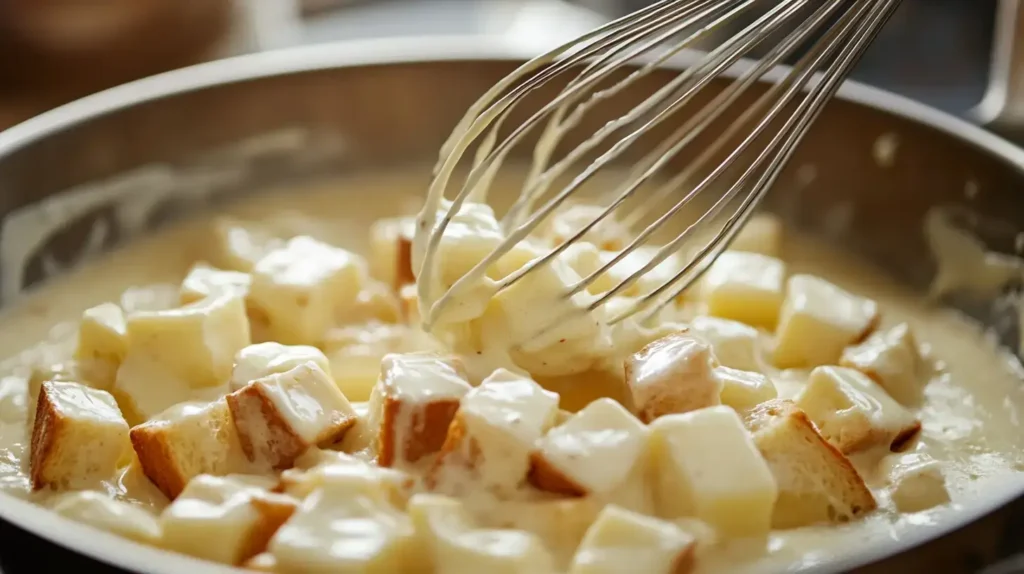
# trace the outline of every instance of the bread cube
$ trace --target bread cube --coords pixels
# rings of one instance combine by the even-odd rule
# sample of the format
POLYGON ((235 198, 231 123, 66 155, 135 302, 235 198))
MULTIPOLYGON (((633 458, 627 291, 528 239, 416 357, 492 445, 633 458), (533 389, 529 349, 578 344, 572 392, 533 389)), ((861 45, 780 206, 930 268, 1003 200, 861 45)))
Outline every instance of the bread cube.
POLYGON ((773 360, 778 368, 806 368, 837 363, 844 348, 867 337, 879 321, 879 312, 876 302, 849 293, 823 279, 809 275, 794 275, 788 280, 786 298, 779 316, 773 360))
POLYGON ((485 489, 500 494, 512 493, 525 478, 530 467, 530 454, 536 441, 551 427, 557 414, 559 396, 545 390, 535 382, 500 368, 462 398, 460 407, 450 426, 447 437, 435 466, 431 468, 426 478, 428 487, 442 492, 458 494, 465 485, 465 476, 473 476, 472 487, 485 489))
POLYGON ((687 412, 720 404, 721 381, 712 374, 717 362, 708 343, 684 331, 667 336, 648 345, 625 360, 625 379, 629 390, 633 408, 643 422, 649 423, 664 415, 687 412))
POLYGON ((356 422, 356 414, 348 400, 324 371, 311 360, 285 372, 273 374, 253 381, 244 387, 227 395, 226 400, 236 427, 242 448, 249 460, 278 470, 291 467, 295 458, 314 445, 330 445, 339 441, 356 422))
POLYGON ((814 524, 843 523, 862 516, 878 507, 874 497, 850 461, 819 434, 806 414, 789 401, 773 400, 758 406, 746 415, 745 423, 751 432, 755 443, 769 466, 778 486, 778 497, 772 517, 772 527, 779 529, 797 528, 814 524))
POLYGON ((726 537, 765 536, 770 529, 772 512, 778 493, 775 479, 736 412, 729 407, 717 406, 677 415, 669 415, 656 420, 651 426, 655 465, 657 508, 665 518, 694 517, 708 523, 726 537))
POLYGON ((176 498, 193 477, 204 474, 221 476, 234 473, 244 473, 251 468, 243 451, 226 401, 221 399, 210 403, 188 402, 176 405, 150 420, 131 429, 131 441, 145 475, 170 499, 176 498))
POLYGON ((254 556, 248 560, 244 562, 242 566, 245 570, 249 570, 259 572, 274 573, 278 572, 278 567, 276 558, 268 552, 264 552, 254 556))
MULTIPOLYGON (((465 202, 449 222, 438 245, 437 257, 440 287, 444 289, 450 288, 453 284, 481 261, 504 240, 504 235, 491 207, 483 203, 465 202)), ((438 211, 438 222, 451 210, 451 201, 443 200, 438 211)))
POLYGON ((781 257, 783 229, 782 221, 775 215, 763 213, 753 215, 733 240, 729 247, 730 250, 758 253, 772 257, 781 257))
POLYGON ((303 345, 284 345, 274 342, 266 342, 247 346, 236 353, 230 380, 230 387, 233 392, 244 387, 253 381, 274 374, 284 373, 307 362, 313 362, 329 376, 331 371, 329 362, 323 352, 315 347, 303 345))
POLYGON ((882 470, 889 478, 891 499, 899 512, 908 513, 924 511, 948 503, 951 499, 946 484, 943 464, 924 454, 913 453, 900 456, 896 459, 883 461, 882 470))
POLYGON ((27 427, 30 433, 34 423, 36 409, 42 384, 47 381, 60 382, 82 382, 84 378, 76 360, 67 362, 50 364, 44 367, 33 367, 26 386, 26 419, 27 427))
POLYGON ((128 357, 144 356, 169 374, 183 381, 193 388, 213 387, 225 384, 231 375, 235 354, 250 343, 250 335, 244 300, 236 293, 223 293, 177 309, 152 312, 137 312, 129 315, 127 322, 128 357))
POLYGON ((382 360, 380 378, 371 396, 368 423, 376 434, 377 463, 385 467, 403 467, 414 464, 426 456, 440 450, 446 438, 448 430, 462 399, 471 390, 460 361, 437 355, 421 354, 389 354, 382 360))
POLYGON ((777 389, 771 379, 761 373, 732 369, 725 367, 719 367, 714 370, 714 375, 723 383, 720 397, 723 404, 728 406, 739 412, 745 411, 761 403, 778 397, 777 389))
POLYGON ((529 574, 553 571, 552 561, 542 541, 536 535, 519 530, 477 529, 459 500, 442 496, 427 494, 418 494, 410 501, 409 512, 418 535, 425 542, 427 556, 434 572, 483 572, 507 574, 529 574))
POLYGON ((520 530, 531 533, 544 542, 560 571, 564 570, 572 560, 573 554, 589 528, 609 501, 590 497, 577 498, 544 498, 533 500, 516 499, 496 502, 492 509, 476 513, 475 519, 484 527, 520 530))
POLYGON ((419 325, 421 321, 421 316, 419 310, 418 292, 415 284, 409 284, 402 287, 399 291, 399 295, 401 314, 404 321, 410 325, 419 325))
POLYGON ((131 287, 125 290, 120 297, 119 304, 125 314, 140 312, 152 312, 168 310, 180 306, 179 286, 171 283, 160 283, 131 287))
POLYGON ((536 442, 536 446, 531 456, 530 482, 539 489, 565 495, 606 497, 623 488, 635 467, 645 465, 648 429, 621 405, 610 399, 598 399, 580 411, 563 424, 554 428, 536 442))
POLYGON ((865 374, 881 386, 890 396, 905 406, 916 406, 923 400, 924 388, 928 380, 927 364, 921 354, 912 331, 907 323, 902 323, 887 331, 875 333, 862 343, 845 349, 840 360, 841 366, 855 369, 865 374))
POLYGON ((691 333, 710 343, 714 354, 720 364, 726 367, 747 371, 757 371, 762 369, 759 359, 759 334, 757 329, 740 322, 716 317, 698 316, 687 323, 691 333))
POLYGON ((399 470, 381 467, 351 455, 334 451, 320 451, 322 461, 300 469, 299 462, 307 462, 308 454, 297 459, 295 468, 289 469, 281 473, 279 487, 282 492, 303 500, 317 489, 325 486, 348 485, 361 492, 387 500, 398 508, 404 508, 415 484, 413 477, 399 470))
POLYGON ((180 290, 180 300, 182 305, 187 305, 209 297, 229 292, 238 295, 244 299, 248 294, 251 283, 251 276, 247 273, 236 271, 221 270, 201 262, 193 266, 183 281, 180 290))
POLYGON ((248 273, 252 271, 258 261, 271 251, 284 245, 285 241, 266 230, 256 225, 243 223, 235 219, 222 217, 215 220, 213 226, 214 251, 210 253, 208 259, 216 266, 220 268, 248 273))
POLYGON ((437 347, 437 343, 421 332, 405 325, 394 325, 372 322, 367 324, 355 325, 331 329, 327 334, 321 347, 329 360, 332 375, 336 383, 350 400, 360 402, 368 400, 381 372, 381 363, 384 357, 391 353, 403 353, 432 350, 437 347))
POLYGON ((87 525, 116 534, 135 541, 154 545, 160 540, 162 533, 160 524, 157 517, 138 505, 111 498, 107 493, 86 490, 63 493, 50 502, 50 507, 55 513, 87 525))
POLYGON ((720 255, 701 280, 702 294, 710 315, 731 319, 751 325, 772 328, 778 320, 784 296, 785 264, 780 260, 760 254, 736 251, 726 251, 720 255))
MULTIPOLYGON (((572 204, 558 211, 551 218, 543 235, 556 245, 560 245, 575 236, 578 232, 594 222, 607 207, 598 205, 572 204)), ((606 217, 599 222, 584 235, 582 239, 604 250, 617 250, 622 249, 632 241, 633 235, 624 224, 616 220, 614 214, 606 217)))
POLYGON ((364 273, 361 260, 348 251, 325 244, 306 236, 300 236, 291 239, 286 245, 267 254, 253 267, 250 303, 266 315, 272 338, 284 344, 315 344, 321 341, 324 334, 333 323, 335 314, 340 307, 353 305, 364 282, 364 273))
POLYGON ((223 392, 224 387, 211 387, 201 390, 194 389, 184 380, 167 371, 160 362, 140 353, 128 355, 118 370, 114 387, 111 391, 129 425, 135 426, 159 415, 166 410, 179 403, 193 401, 211 400, 223 392))
POLYGON ((48 381, 41 384, 30 446, 30 475, 33 491, 48 487, 54 489, 82 489, 111 477, 128 450, 128 426, 121 414, 113 397, 105 391, 90 388, 77 383, 48 381))
POLYGON ((694 562, 695 538, 672 523, 626 510, 613 505, 605 507, 597 519, 587 532, 574 557, 568 574, 613 574, 625 572, 642 572, 652 574, 686 574, 693 570, 694 562))
POLYGON ((812 371, 807 383, 795 399, 796 406, 803 410, 811 419, 824 437, 846 454, 857 452, 882 444, 896 451, 900 450, 920 431, 921 425, 915 416, 886 394, 880 386, 858 370, 839 367, 818 367, 812 371))
POLYGON ((124 313, 118 305, 111 303, 105 303, 85 310, 79 325, 77 346, 74 353, 74 357, 91 386, 109 391, 113 386, 117 370, 127 351, 126 323, 124 313))
POLYGON ((402 302, 399 297, 399 292, 391 289, 388 285, 376 280, 367 280, 351 306, 343 306, 338 310, 337 319, 339 323, 348 325, 357 324, 363 324, 373 321, 392 324, 402 322, 404 316, 402 302))
POLYGON ((166 548, 207 560, 234 565, 240 565, 265 550, 271 537, 296 509, 296 502, 288 496, 272 493, 237 480, 203 474, 193 478, 182 492, 163 512, 160 519, 163 530, 162 545, 166 548))
POLYGON ((412 266, 412 241, 415 231, 415 218, 407 217, 406 218, 384 219, 375 221, 371 227, 370 236, 370 250, 371 274, 396 290, 407 284, 415 283, 415 276, 412 266))

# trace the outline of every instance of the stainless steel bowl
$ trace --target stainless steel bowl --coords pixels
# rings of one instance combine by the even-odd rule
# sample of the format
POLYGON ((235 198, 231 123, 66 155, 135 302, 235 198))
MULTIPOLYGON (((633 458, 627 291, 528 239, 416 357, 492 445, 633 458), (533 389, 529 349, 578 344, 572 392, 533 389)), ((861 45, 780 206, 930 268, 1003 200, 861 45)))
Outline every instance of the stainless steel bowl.
MULTIPOLYGON (((0 133, 0 293, 5 303, 62 268, 128 240, 184 212, 301 178, 435 160, 439 146, 470 103, 525 56, 510 48, 476 39, 368 42, 298 49, 221 61, 142 80, 83 99, 0 133)), ((771 196, 767 204, 791 225, 864 255, 913 287, 923 289, 935 272, 920 232, 925 211, 937 204, 962 206, 974 216, 964 219, 994 247, 1009 250, 1024 222, 1024 151, 974 126, 908 100, 862 85, 848 84, 824 114, 771 196), (882 162, 875 153, 880 138, 897 152, 882 162)), ((12 526, 75 552, 128 570, 165 573, 231 571, 177 555, 151 549, 66 521, 38 507, 0 494, 0 517, 12 526)), ((991 552, 1008 521, 1007 510, 965 531, 961 529, 1024 495, 1024 476, 1016 492, 965 507, 956 525, 924 526, 902 543, 863 549, 855 559, 824 564, 822 570, 848 570, 903 553, 893 564, 919 571, 923 562, 907 562, 908 550, 959 529, 961 533, 925 547, 915 555, 948 573, 953 549, 980 535, 980 554, 991 552)), ((1015 346, 1019 327, 996 302, 963 300, 953 302, 997 329, 1004 342, 1015 346)), ((671 72, 653 74, 646 88, 665 82, 671 72)))

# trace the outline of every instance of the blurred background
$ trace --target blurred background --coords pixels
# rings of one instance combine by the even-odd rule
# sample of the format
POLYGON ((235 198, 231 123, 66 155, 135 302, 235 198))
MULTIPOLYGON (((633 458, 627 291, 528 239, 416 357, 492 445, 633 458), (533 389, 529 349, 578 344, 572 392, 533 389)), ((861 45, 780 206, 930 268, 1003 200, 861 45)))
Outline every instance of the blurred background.
MULTIPOLYGON (((125 81, 202 61, 251 52, 301 45, 362 38, 445 35, 496 36, 541 50, 650 2, 643 0, 0 0, 0 129, 72 99, 125 81)), ((997 123, 1007 115, 1007 52, 1017 36, 1017 0, 904 0, 903 6, 856 71, 855 78, 910 96, 943 109, 997 123), (975 109, 989 93, 984 111, 975 109)))

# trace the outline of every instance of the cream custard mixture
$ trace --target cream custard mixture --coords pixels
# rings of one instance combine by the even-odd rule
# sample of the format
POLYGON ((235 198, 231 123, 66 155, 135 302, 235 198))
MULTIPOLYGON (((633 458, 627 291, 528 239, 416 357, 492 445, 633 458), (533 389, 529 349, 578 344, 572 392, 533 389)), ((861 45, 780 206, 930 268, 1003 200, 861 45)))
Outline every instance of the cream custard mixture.
MULTIPOLYGON (((565 288, 597 269, 628 242, 628 231, 609 224, 545 268, 495 295, 466 299, 423 332, 413 269, 412 227, 424 180, 412 172, 351 179, 251 199, 218 215, 172 228, 69 273, 5 310, 1 326, 0 489, 133 541, 214 561, 267 572, 605 573, 772 572, 827 562, 957 519, 958 513, 1016 482, 1024 469, 1019 410, 1024 403, 1020 364, 976 325, 909 292, 860 260, 787 232, 770 214, 755 217, 700 282, 659 312, 652 324, 603 325, 601 314, 577 315, 541 336, 532 327, 587 304, 637 267, 627 259, 572 298, 558 298, 565 288)), ((502 239, 489 206, 467 203, 438 247, 437 285, 450 286, 502 239)), ((556 215, 542 234, 488 268, 483 280, 497 282, 572 234, 592 211, 579 203, 556 215)), ((682 264, 671 259, 606 304, 602 314, 624 309, 682 264)))

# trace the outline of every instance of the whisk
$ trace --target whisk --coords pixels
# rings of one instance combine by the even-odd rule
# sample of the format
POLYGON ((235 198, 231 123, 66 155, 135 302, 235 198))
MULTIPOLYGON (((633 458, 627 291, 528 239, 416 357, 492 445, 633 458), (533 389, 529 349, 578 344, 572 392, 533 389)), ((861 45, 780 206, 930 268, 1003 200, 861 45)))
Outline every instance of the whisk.
POLYGON ((474 104, 444 144, 423 211, 418 218, 414 264, 418 266, 418 288, 426 328, 513 246, 524 240, 600 171, 612 168, 631 146, 663 124, 675 128, 632 165, 626 177, 603 196, 600 213, 565 241, 497 283, 499 293, 551 261, 609 217, 643 229, 628 244, 599 269, 572 285, 562 296, 571 298, 666 228, 667 223, 699 198, 712 198, 712 204, 655 252, 647 263, 598 296, 587 300, 586 313, 603 306, 675 253, 688 255, 679 272, 606 321, 612 325, 628 318, 645 321, 691 286, 728 246, 766 194, 815 119, 896 8, 901 0, 663 0, 609 23, 528 62, 494 86, 474 104), (539 137, 522 191, 500 222, 507 239, 447 290, 436 288, 435 257, 444 232, 466 201, 485 201, 489 187, 512 149, 540 127, 539 137), (710 50, 621 116, 610 119, 561 156, 554 154, 567 133, 580 126, 585 115, 603 101, 641 89, 641 79, 750 13, 757 17, 710 50), (502 130, 514 108, 536 90, 562 80, 564 87, 519 125, 502 130), (734 66, 740 70, 733 81, 693 112, 682 113, 719 76, 734 66), (780 72, 778 80, 749 106, 740 97, 773 70, 780 72), (681 169, 671 161, 703 135, 715 138, 681 169), (469 171, 459 186, 451 180, 457 167, 472 146, 477 145, 469 171), (712 127, 735 107, 742 107, 724 127, 712 127), (765 52, 758 60, 745 60, 756 48, 765 52), (555 179, 573 176, 566 186, 554 186, 555 179), (795 64, 787 68, 781 64, 799 54, 795 64), (441 205, 450 205, 446 213, 439 215, 441 205))

